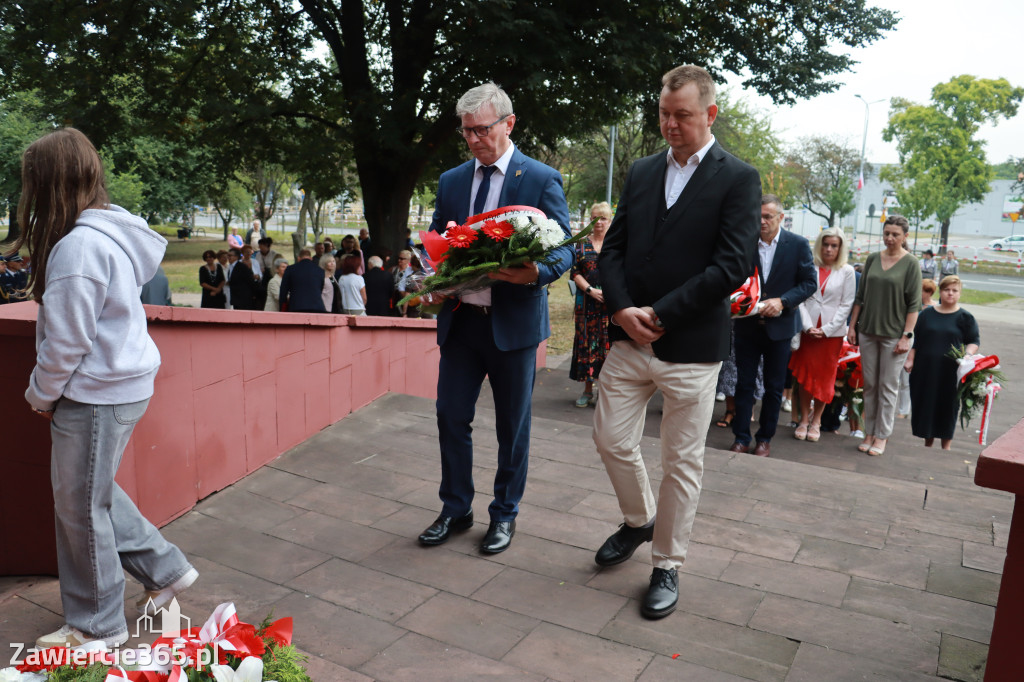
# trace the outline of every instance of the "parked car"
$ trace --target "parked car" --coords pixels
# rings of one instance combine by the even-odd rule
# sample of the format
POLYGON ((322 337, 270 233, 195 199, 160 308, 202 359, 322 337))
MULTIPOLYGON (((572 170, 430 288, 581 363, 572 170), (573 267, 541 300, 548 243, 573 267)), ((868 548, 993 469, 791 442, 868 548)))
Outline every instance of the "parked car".
POLYGON ((988 248, 999 251, 1000 250, 1020 250, 1024 249, 1024 235, 1015 235, 993 240, 988 244, 988 248))

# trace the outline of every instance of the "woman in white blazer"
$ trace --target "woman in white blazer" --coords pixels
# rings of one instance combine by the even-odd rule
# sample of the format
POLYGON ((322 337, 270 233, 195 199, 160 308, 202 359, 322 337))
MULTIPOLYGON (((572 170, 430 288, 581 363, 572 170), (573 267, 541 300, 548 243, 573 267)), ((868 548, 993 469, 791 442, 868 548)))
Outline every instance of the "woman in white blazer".
POLYGON ((799 347, 791 356, 789 366, 798 385, 801 414, 795 436, 799 440, 818 441, 820 436, 820 423, 823 410, 833 399, 839 358, 844 338, 847 334, 847 320, 852 308, 856 292, 855 272, 848 262, 848 246, 844 231, 839 228, 828 228, 820 232, 814 244, 813 255, 818 272, 818 286, 813 294, 800 305, 802 329, 799 347))

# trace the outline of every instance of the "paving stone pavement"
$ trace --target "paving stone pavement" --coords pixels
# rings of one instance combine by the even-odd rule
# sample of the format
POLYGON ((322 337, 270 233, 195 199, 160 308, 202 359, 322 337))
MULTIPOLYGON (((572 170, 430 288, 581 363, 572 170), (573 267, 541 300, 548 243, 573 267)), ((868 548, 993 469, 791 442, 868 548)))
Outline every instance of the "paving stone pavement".
MULTIPOLYGON (((681 572, 678 612, 660 621, 645 621, 638 611, 650 572, 648 545, 621 566, 601 569, 593 561, 594 552, 621 520, 611 487, 591 442, 592 411, 572 407, 579 387, 553 357, 549 368, 537 373, 530 476, 511 549, 499 555, 481 555, 477 548, 486 526, 483 521, 440 547, 422 548, 415 538, 436 516, 439 472, 433 402, 392 393, 328 428, 231 487, 214 494, 164 530, 191 557, 202 576, 181 598, 183 613, 202 620, 222 601, 234 601, 243 620, 258 621, 268 612, 295 617, 295 643, 311 656, 309 670, 314 681, 381 680, 763 680, 767 681, 981 679, 1013 505, 1012 496, 975 487, 972 470, 981 447, 958 432, 952 452, 923 448, 902 419, 884 457, 860 455, 850 437, 828 434, 817 444, 795 441, 781 425, 769 460, 726 452, 732 435, 710 427, 702 493, 687 562, 681 572)), ((57 582, 50 577, 0 578, 0 642, 28 642, 63 623, 57 582)), ((485 388, 476 415, 476 518, 486 520, 495 451, 492 402, 485 388)), ((979 313, 984 350, 999 353, 1010 380, 1021 373, 1013 351, 1024 313, 987 308, 979 313)), ((1024 415, 1024 402, 1010 386, 999 398, 991 440, 1024 415)), ((642 447, 653 479, 658 481, 658 397, 650 404, 642 447)), ((126 602, 132 604, 142 587, 130 580, 126 602)))

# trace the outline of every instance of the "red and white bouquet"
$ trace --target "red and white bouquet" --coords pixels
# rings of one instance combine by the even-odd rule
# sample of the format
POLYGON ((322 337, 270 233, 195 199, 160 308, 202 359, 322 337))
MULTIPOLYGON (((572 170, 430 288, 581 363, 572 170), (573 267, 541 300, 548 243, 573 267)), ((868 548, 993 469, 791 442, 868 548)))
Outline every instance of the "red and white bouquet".
POLYGON ((746 279, 743 284, 730 295, 730 310, 732 318, 742 318, 758 314, 761 309, 761 292, 758 272, 755 267, 754 274, 746 279))
POLYGON ((835 392, 839 397, 841 403, 846 404, 859 421, 863 414, 863 377, 860 352, 858 347, 849 344, 844 338, 839 360, 835 385, 835 392))
POLYGON ((991 411, 998 393, 1006 381, 1006 377, 1000 370, 999 360, 997 355, 967 355, 964 346, 952 348, 948 355, 957 361, 958 400, 960 404, 960 421, 962 429, 967 429, 971 419, 980 413, 982 422, 979 431, 979 444, 983 445, 987 444, 987 434, 990 423, 991 411))
POLYGON ((538 209, 524 206, 506 206, 493 211, 470 217, 462 226, 450 221, 444 233, 421 231, 420 236, 428 257, 423 260, 424 274, 413 277, 409 293, 399 304, 433 293, 448 295, 486 289, 495 282, 488 275, 502 268, 521 266, 528 261, 544 263, 554 262, 550 254, 557 248, 574 244, 589 235, 592 229, 592 223, 568 240, 561 226, 538 209))

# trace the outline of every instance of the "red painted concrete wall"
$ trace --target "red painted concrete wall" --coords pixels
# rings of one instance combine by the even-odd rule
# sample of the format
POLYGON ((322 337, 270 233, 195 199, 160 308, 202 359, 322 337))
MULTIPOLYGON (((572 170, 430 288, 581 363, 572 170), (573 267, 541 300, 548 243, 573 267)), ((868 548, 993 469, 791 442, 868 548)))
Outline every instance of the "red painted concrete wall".
POLYGON ((1021 680, 1020 643, 1024 635, 1024 419, 986 448, 980 455, 975 472, 975 482, 978 486, 1014 493, 1015 499, 1004 564, 988 653, 984 681, 1021 680))
MULTIPOLYGON (((435 398, 439 356, 435 321, 335 315, 225 311, 147 306, 150 332, 163 358, 147 413, 137 426, 118 472, 117 480, 152 522, 161 526, 192 508, 197 501, 233 483, 334 422, 390 391, 435 398)), ((49 478, 50 444, 48 421, 34 414, 22 397, 35 361, 35 302, 0 305, 0 385, 5 396, 0 411, 0 465, 0 575, 56 573, 52 496, 49 478)), ((538 350, 538 366, 545 366, 546 344, 538 350)))

